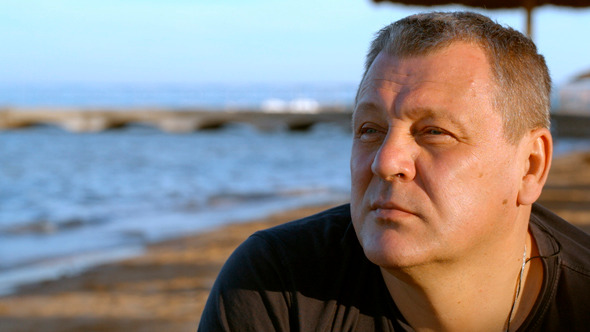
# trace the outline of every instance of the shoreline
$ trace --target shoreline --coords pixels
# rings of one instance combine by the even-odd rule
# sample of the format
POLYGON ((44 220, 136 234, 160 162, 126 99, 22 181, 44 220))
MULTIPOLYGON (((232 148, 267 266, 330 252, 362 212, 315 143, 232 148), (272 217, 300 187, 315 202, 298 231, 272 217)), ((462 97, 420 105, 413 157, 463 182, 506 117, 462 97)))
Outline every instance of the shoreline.
MULTIPOLYGON (((134 239, 98 246, 88 249, 80 247, 76 250, 61 254, 42 256, 10 266, 3 262, 5 267, 0 268, 0 297, 12 294, 22 286, 32 284, 36 284, 59 279, 66 276, 75 276, 98 266, 144 255, 150 246, 170 240, 214 231, 225 225, 248 223, 254 220, 259 220, 282 211, 289 211, 312 205, 324 205, 347 200, 348 194, 332 192, 300 192, 291 196, 279 193, 258 197, 252 199, 228 196, 211 198, 211 208, 191 213, 173 212, 139 218, 126 222, 114 224, 124 228, 135 223, 150 224, 161 224, 166 226, 142 229, 138 224, 131 228, 126 232, 141 234, 141 242, 134 239), (190 220, 200 220, 196 224, 190 220), (241 198, 245 200, 240 203, 241 198)), ((105 232, 100 229, 94 229, 94 234, 98 236, 104 236, 105 232)), ((71 241, 76 234, 70 234, 70 238, 62 238, 62 241, 71 241)))
MULTIPOLYGON (((307 216, 338 204, 334 203, 297 208, 248 222, 228 224, 207 232, 163 241, 148 246, 145 252, 140 256, 94 267, 78 275, 66 277, 57 280, 31 284, 21 287, 13 294, 0 297, 0 327, 12 331, 143 331, 195 331, 210 289, 220 268, 234 249, 253 232, 292 220, 307 216)), ((555 158, 549 178, 539 202, 590 234, 590 151, 565 154, 555 158)))
POLYGON ((0 296, 0 326, 11 331, 132 331, 195 331, 209 292, 222 265, 236 247, 255 231, 307 216, 340 204, 334 203, 296 208, 251 221, 227 224, 206 232, 167 240, 148 245, 144 253, 136 257, 96 266, 74 276, 65 276, 59 279, 24 285, 9 295, 0 296))

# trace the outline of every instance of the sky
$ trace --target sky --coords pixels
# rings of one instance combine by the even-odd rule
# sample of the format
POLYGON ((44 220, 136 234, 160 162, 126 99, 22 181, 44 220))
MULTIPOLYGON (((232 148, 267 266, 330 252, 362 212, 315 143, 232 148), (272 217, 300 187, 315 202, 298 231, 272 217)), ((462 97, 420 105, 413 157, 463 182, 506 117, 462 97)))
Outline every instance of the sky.
MULTIPOLYGON (((361 75, 365 53, 375 32, 391 22, 414 13, 429 10, 462 10, 470 8, 460 6, 424 7, 387 4, 374 4, 369 0, 68 0, 3 0, 0 4, 0 84, 122 83, 145 84, 234 84, 264 83, 279 84, 306 83, 357 83, 361 75)), ((590 10, 545 6, 534 11, 534 39, 548 63, 555 85, 566 83, 579 73, 590 70, 590 10)), ((483 13, 502 24, 524 32, 525 10, 485 10, 469 9, 483 13)))

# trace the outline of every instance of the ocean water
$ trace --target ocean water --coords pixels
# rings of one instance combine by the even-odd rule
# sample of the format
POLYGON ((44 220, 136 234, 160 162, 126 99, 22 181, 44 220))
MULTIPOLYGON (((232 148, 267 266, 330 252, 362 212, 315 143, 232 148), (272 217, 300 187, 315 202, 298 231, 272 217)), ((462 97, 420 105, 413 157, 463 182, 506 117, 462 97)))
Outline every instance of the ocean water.
POLYGON ((307 132, 260 132, 251 127, 238 125, 214 131, 204 131, 183 135, 169 135, 152 128, 136 127, 93 134, 73 134, 54 127, 42 127, 0 132, 0 290, 28 278, 56 276, 110 258, 136 254, 147 243, 167 238, 196 232, 225 223, 251 219, 284 209, 310 204, 347 200, 349 189, 350 132, 346 128, 319 124, 307 132))
MULTIPOLYGON (((347 129, 326 125, 318 125, 308 132, 260 132, 251 127, 236 125, 214 131, 205 131, 182 135, 165 134, 156 129, 138 126, 94 134, 72 134, 55 127, 39 127, 0 132, 0 293, 10 291, 15 285, 77 272, 94 264, 139 254, 147 243, 171 237, 197 232, 226 223, 261 217, 280 210, 310 204, 348 200, 348 166, 350 133, 347 129)), ((351 105, 357 84, 306 84, 286 85, 264 84, 154 84, 132 85, 120 84, 0 85, 0 108, 23 107, 79 108, 96 107, 132 108, 152 107, 172 109, 185 108, 204 108, 221 111, 230 108, 262 108, 265 104, 286 105, 297 103, 332 106, 351 105)))

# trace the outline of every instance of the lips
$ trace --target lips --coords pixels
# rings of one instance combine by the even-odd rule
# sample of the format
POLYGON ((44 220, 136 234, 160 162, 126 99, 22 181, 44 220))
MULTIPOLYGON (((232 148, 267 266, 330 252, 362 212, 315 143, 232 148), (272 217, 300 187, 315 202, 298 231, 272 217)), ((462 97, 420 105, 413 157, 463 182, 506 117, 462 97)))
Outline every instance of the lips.
POLYGON ((384 202, 378 201, 371 204, 370 207, 371 212, 373 212, 378 219, 385 220, 394 220, 407 217, 414 216, 414 217, 418 215, 411 210, 399 204, 392 202, 384 202))

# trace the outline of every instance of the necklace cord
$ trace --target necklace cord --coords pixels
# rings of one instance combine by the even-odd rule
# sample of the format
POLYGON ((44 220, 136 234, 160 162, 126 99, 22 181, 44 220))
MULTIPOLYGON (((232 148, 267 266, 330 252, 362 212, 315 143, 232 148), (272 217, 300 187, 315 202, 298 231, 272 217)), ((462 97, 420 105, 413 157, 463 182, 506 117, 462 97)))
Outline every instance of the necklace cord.
POLYGON ((523 276, 525 268, 525 266, 528 261, 526 257, 527 249, 525 243, 523 254, 521 267, 518 279, 516 291, 515 293, 513 302, 508 316, 507 326, 506 331, 508 332, 510 329, 510 324, 512 320, 512 317, 516 304, 518 298, 520 293, 523 276))
POLYGON ((512 319, 513 311, 514 311, 517 299, 520 293, 522 280, 524 272, 524 268, 527 263, 534 259, 547 259, 555 257, 560 254, 561 250, 561 245, 559 241, 555 240, 557 246, 557 250, 553 254, 546 256, 541 255, 533 256, 529 257, 531 258, 526 259, 526 243, 523 256, 523 262, 520 273, 518 279, 517 289, 515 295, 513 303, 509 314, 507 323, 506 332, 510 332, 510 326, 512 319))

